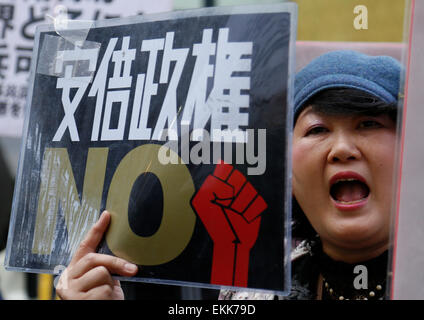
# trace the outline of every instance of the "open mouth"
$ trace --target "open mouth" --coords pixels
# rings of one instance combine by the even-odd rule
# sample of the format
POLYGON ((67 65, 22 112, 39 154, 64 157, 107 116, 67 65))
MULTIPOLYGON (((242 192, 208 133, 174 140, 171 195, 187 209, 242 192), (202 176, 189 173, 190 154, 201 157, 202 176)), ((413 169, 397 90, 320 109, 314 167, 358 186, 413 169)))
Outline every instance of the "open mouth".
POLYGON ((354 178, 347 178, 343 179, 337 179, 331 186, 330 190, 330 194, 333 200, 338 203, 343 204, 353 204, 361 202, 365 200, 369 196, 370 192, 368 185, 364 182, 354 178))

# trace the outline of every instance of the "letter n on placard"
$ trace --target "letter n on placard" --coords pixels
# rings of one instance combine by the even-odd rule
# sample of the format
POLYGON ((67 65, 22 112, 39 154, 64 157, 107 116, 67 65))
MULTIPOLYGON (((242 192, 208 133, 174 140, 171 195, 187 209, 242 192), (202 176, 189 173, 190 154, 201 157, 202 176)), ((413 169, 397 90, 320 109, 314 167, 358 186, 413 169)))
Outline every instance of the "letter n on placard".
POLYGON ((81 200, 77 189, 73 172, 68 153, 67 148, 47 148, 45 149, 41 172, 41 179, 34 236, 33 240, 32 253, 37 254, 51 254, 53 245, 58 211, 60 205, 65 219, 66 227, 68 234, 68 244, 72 254, 83 238, 85 234, 98 218, 101 202, 108 152, 108 148, 90 148, 88 152, 82 195, 81 200))

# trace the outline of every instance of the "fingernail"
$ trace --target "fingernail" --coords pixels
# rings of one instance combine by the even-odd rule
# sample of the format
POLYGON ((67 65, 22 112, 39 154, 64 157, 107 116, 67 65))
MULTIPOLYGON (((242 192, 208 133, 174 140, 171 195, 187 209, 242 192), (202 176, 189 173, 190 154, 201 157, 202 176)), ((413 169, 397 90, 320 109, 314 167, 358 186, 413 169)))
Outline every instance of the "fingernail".
POLYGON ((126 271, 133 273, 133 272, 137 271, 137 266, 133 264, 127 263, 124 267, 126 271))
POLYGON ((106 214, 107 215, 109 212, 106 210, 105 210, 101 213, 100 218, 104 218, 106 214))

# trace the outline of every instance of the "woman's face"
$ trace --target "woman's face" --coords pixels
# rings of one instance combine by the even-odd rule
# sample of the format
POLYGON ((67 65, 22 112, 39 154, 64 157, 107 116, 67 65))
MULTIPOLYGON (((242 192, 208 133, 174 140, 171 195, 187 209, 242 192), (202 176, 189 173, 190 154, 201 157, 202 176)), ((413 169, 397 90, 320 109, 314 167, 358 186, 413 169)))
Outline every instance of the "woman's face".
POLYGON ((386 114, 376 116, 356 115, 327 115, 315 112, 310 106, 302 111, 297 120, 293 135, 293 193, 310 222, 321 238, 325 252, 337 260, 356 260, 358 252, 366 258, 371 258, 387 248, 389 238, 394 158, 394 152, 396 137, 396 123, 386 114))

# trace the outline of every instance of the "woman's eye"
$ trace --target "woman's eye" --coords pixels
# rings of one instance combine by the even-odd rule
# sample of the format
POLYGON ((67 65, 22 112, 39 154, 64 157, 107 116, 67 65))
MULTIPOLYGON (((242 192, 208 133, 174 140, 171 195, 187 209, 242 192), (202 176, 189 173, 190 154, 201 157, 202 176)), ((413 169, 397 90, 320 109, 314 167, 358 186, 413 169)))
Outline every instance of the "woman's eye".
POLYGON ((314 127, 307 131, 305 136, 313 135, 317 135, 323 133, 328 132, 328 129, 324 127, 320 126, 316 126, 318 127, 314 127))
POLYGON ((359 125, 359 128, 379 128, 383 126, 378 122, 374 120, 364 120, 366 121, 361 121, 359 125))

